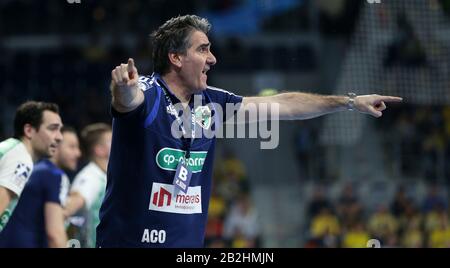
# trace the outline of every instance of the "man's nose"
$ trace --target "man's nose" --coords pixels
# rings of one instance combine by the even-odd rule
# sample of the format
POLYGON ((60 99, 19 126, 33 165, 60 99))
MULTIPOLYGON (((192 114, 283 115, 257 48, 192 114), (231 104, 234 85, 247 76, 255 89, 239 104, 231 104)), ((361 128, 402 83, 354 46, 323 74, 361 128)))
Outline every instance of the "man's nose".
POLYGON ((207 63, 210 65, 215 65, 217 61, 216 58, 212 52, 210 51, 207 59, 207 63))
POLYGON ((61 132, 62 131, 58 131, 56 136, 55 139, 57 143, 59 143, 63 140, 63 136, 61 132))

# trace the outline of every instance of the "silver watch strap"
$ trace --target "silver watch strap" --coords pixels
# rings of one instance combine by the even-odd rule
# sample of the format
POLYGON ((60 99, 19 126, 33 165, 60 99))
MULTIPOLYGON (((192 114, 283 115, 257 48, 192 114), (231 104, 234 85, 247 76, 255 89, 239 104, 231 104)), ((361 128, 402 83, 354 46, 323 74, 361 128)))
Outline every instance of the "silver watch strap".
POLYGON ((348 110, 352 111, 354 108, 355 98, 358 96, 354 93, 352 92, 348 92, 350 93, 347 93, 347 95, 349 98, 347 105, 348 110))

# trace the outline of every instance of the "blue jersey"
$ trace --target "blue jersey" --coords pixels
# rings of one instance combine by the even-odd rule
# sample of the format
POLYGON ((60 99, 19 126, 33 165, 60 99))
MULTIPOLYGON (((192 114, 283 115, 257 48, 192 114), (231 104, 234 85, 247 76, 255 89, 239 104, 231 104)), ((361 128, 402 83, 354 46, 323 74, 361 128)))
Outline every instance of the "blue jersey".
POLYGON ((5 228, 0 234, 0 247, 18 247, 37 248, 48 247, 45 225, 44 205, 48 202, 58 203, 62 205, 67 196, 69 185, 69 181, 64 172, 48 160, 42 160, 34 166, 34 170, 25 186, 17 205, 8 223, 5 228))
MULTIPOLYGON (((169 100, 175 105, 180 102, 159 76, 155 73, 152 77, 140 77, 140 87, 144 91, 145 101, 132 112, 119 114, 112 107, 113 125, 112 147, 108 167, 106 193, 100 212, 100 223, 97 228, 97 247, 203 247, 203 243, 210 195, 215 143, 215 138, 203 133, 201 137, 195 138, 190 147, 190 157, 185 160, 193 172, 187 192, 174 192, 173 180, 178 163, 184 159, 186 148, 185 138, 172 137, 171 126, 175 119, 169 100), (166 95, 162 86, 165 86, 166 95)), ((189 104, 195 115, 195 129, 215 129, 226 117, 226 103, 239 105, 242 101, 241 97, 220 89, 209 87, 195 96, 201 99, 201 106, 193 107, 192 97, 189 104), (215 111, 219 109, 224 111, 223 115, 215 111)))

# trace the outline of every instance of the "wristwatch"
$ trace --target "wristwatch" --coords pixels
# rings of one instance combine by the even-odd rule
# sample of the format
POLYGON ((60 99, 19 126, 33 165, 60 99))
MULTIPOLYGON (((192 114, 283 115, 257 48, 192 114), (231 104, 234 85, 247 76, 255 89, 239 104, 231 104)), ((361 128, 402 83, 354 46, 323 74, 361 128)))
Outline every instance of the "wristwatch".
POLYGON ((347 105, 348 110, 352 111, 354 109, 354 105, 355 99, 357 96, 355 93, 351 92, 350 92, 348 93, 347 94, 347 95, 349 98, 347 105))

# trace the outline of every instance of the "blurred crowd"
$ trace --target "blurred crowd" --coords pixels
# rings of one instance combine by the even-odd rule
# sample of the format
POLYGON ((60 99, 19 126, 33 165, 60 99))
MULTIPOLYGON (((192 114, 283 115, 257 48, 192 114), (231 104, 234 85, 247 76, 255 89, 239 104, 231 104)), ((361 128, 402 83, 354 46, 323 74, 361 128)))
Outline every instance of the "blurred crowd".
POLYGON ((326 187, 322 186, 316 187, 307 208, 308 229, 306 230, 308 239, 304 247, 344 247, 348 248, 365 247, 370 239, 377 239, 383 247, 430 247, 435 248, 450 247, 450 232, 448 202, 447 192, 439 184, 431 184, 427 186, 427 193, 423 199, 419 200, 414 196, 414 192, 408 190, 407 185, 399 185, 392 200, 382 200, 372 209, 367 207, 364 201, 364 196, 360 196, 351 184, 351 183, 343 185, 341 192, 335 200, 330 199, 326 192, 326 187))
POLYGON ((231 153, 227 152, 221 159, 217 159, 214 175, 212 192, 209 206, 208 219, 205 237, 205 247, 257 248, 262 246, 261 227, 258 217, 258 213, 252 200, 251 189, 243 163, 231 153))
POLYGON ((436 180, 450 184, 450 170, 447 165, 450 160, 450 106, 446 105, 438 105, 434 106, 428 105, 421 106, 404 104, 390 111, 390 116, 376 122, 380 125, 383 124, 387 130, 385 134, 385 150, 390 162, 397 164, 401 176, 408 177, 419 177, 431 182, 436 180))
MULTIPOLYGON (((396 185, 399 178, 408 178, 408 183, 398 185, 394 197, 390 197, 388 191, 382 193, 379 202, 373 205, 367 202, 368 196, 364 196, 350 183, 343 185, 340 194, 336 197, 329 193, 330 185, 326 184, 316 187, 308 204, 306 217, 307 223, 305 247, 365 247, 370 239, 378 239, 383 247, 450 247, 449 203, 447 192, 450 181, 450 172, 448 165, 450 158, 450 107, 439 105, 410 105, 406 104, 391 109, 389 115, 377 120, 376 124, 383 128, 383 150, 389 173, 394 177, 385 183, 396 185), (426 183, 426 195, 422 196, 412 188, 419 182, 426 183)), ((298 150, 302 164, 301 169, 309 171, 307 178, 320 177, 324 170, 318 170, 319 166, 303 161, 311 155, 311 149, 321 147, 312 142, 311 136, 317 128, 312 124, 308 130, 303 130, 298 139, 310 142, 299 143, 298 150), (309 146, 299 146, 306 143, 309 146)), ((327 179, 319 181, 325 183, 327 179)))
POLYGON ((128 1, 118 5, 114 2, 105 0, 89 1, 80 0, 78 4, 67 1, 49 2, 42 3, 30 0, 5 0, 0 2, 0 17, 5 21, 14 21, 19 17, 23 18, 20 23, 0 24, 0 34, 5 36, 29 34, 53 34, 64 35, 90 32, 119 34, 130 33, 146 34, 161 23, 171 17, 181 14, 207 14, 211 16, 220 16, 232 13, 239 15, 241 10, 250 7, 246 20, 258 19, 256 27, 260 27, 265 31, 283 31, 306 30, 318 26, 323 33, 337 34, 351 32, 355 17, 357 16, 361 1, 357 0, 335 0, 332 5, 327 1, 293 0, 294 1, 280 0, 280 4, 270 1, 248 0, 227 0, 213 1, 191 0, 180 1, 172 0, 156 0, 128 1), (318 9, 319 25, 314 25, 310 20, 315 14, 311 10, 312 5, 318 9), (271 13, 270 10, 276 9, 284 11, 271 13), (290 8, 279 7, 284 5, 290 8), (272 15, 267 17, 267 12, 272 15))
MULTIPOLYGON (((411 104, 407 102, 390 108, 389 113, 375 121, 376 128, 381 130, 380 134, 383 152, 383 159, 388 172, 395 178, 411 178, 422 179, 429 182, 439 181, 448 184, 450 183, 450 170, 448 166, 450 159, 450 105, 421 105, 411 104)), ((294 140, 301 178, 309 179, 320 178, 327 178, 326 171, 328 167, 324 158, 324 148, 317 137, 323 127, 323 120, 302 121, 298 123, 299 126, 294 140)))

